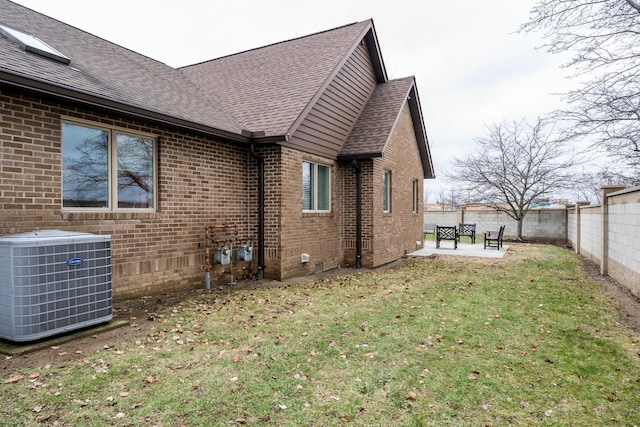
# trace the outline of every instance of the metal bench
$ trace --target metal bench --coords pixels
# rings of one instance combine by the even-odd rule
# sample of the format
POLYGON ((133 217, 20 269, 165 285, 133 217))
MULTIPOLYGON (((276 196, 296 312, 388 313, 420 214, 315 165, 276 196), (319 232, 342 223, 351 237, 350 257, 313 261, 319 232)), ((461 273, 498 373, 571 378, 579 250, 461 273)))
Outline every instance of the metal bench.
POLYGON ((454 249, 457 249, 458 238, 456 226, 436 226, 436 248, 440 248, 440 241, 444 240, 454 241, 454 249))
POLYGON ((503 236, 505 225, 501 225, 498 232, 494 231, 488 231, 484 233, 484 249, 494 247, 498 250, 502 249, 503 243, 503 236))
POLYGON ((460 223, 458 229, 458 239, 459 243, 462 236, 466 236, 470 238, 471 244, 475 244, 476 224, 466 224, 460 223))

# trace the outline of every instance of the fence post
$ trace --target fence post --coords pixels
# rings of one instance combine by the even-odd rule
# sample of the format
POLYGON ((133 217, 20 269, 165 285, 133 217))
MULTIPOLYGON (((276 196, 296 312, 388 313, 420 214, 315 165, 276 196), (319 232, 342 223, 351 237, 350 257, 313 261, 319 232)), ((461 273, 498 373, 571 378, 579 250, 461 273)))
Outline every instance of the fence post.
POLYGON ((602 251, 600 267, 600 271, 602 275, 608 275, 608 266, 609 230, 609 205, 608 194, 618 191, 623 190, 626 186, 614 185, 601 186, 601 198, 602 224, 601 228, 602 230, 601 245, 602 251))

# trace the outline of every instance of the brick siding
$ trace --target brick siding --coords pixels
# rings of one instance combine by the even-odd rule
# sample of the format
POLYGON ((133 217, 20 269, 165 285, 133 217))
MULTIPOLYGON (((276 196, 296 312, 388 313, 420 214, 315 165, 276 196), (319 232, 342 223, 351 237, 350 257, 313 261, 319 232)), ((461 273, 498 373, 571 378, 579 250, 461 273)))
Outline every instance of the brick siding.
MULTIPOLYGON (((255 168, 255 160, 248 155, 246 148, 142 123, 9 92, 3 89, 0 93, 0 171, 3 177, 0 189, 1 196, 0 235, 44 229, 72 230, 112 236, 113 287, 114 299, 169 291, 197 286, 204 283, 204 232, 206 225, 236 222, 243 235, 249 235, 255 239, 255 227, 257 215, 255 190, 256 175, 248 175, 248 167, 255 168), (156 212, 77 212, 63 211, 61 205, 61 115, 152 134, 158 136, 158 208, 156 212)), ((229 274, 218 267, 212 274, 214 282, 227 282, 229 274)), ((235 275, 240 276, 247 271, 247 266, 237 262, 235 275)))
POLYGON ((423 242, 423 196, 423 173, 411 118, 408 107, 405 103, 398 121, 393 131, 383 157, 374 159, 372 171, 373 204, 371 205, 373 222, 371 227, 372 255, 372 267, 379 266, 396 260, 405 252, 411 252, 417 249, 416 242, 423 242), (391 171, 391 209, 389 213, 383 213, 382 204, 382 178, 384 170, 391 171), (413 212, 413 180, 418 180, 418 201, 417 212, 413 212))
MULTIPOLYGON (((44 229, 57 229, 111 235, 114 300, 204 286, 205 227, 216 224, 236 224, 241 239, 250 238, 256 250, 251 263, 233 260, 232 267, 215 265, 211 273, 212 283, 225 284, 233 276, 237 278, 256 272, 257 264, 258 181, 257 162, 245 147, 166 128, 3 90, 0 94, 0 170, 2 174, 1 193, 0 235, 44 229), (61 117, 71 117, 96 123, 156 135, 158 143, 158 206, 155 212, 68 211, 62 209, 61 117)), ((279 280, 355 263, 355 174, 353 165, 274 145, 257 146, 257 153, 265 158, 265 277, 279 280), (331 166, 331 211, 327 213, 302 213, 302 164, 304 160, 331 166), (311 255, 308 263, 301 263, 302 252, 311 255)), ((400 258, 404 251, 413 251, 422 234, 422 170, 409 113, 405 107, 383 158, 360 161, 363 172, 363 267, 374 267, 400 258), (382 214, 382 170, 392 171, 392 212, 382 214), (419 213, 412 213, 412 181, 419 181, 419 213)))

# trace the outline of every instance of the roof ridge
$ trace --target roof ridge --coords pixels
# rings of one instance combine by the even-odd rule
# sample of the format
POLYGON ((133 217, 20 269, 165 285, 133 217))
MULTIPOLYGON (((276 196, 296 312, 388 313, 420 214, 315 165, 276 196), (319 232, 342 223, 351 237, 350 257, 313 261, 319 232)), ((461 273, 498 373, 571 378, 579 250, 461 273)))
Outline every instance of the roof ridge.
POLYGON ((253 48, 233 53, 191 64, 176 68, 179 70, 212 62, 228 58, 271 47, 311 37, 341 29, 370 21, 372 20, 370 19, 363 21, 357 21, 347 24, 332 28, 301 36, 291 38, 291 39, 284 40, 253 48))

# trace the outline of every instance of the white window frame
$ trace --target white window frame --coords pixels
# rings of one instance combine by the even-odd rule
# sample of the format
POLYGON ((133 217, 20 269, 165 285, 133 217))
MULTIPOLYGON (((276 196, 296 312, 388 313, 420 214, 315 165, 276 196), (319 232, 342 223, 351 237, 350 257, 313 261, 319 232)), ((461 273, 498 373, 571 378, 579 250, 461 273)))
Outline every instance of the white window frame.
POLYGON ((390 213, 392 209, 392 199, 391 201, 392 191, 391 189, 392 185, 392 175, 390 170, 383 170, 382 189, 382 207, 383 213, 390 213))
MULTIPOLYGON (((67 118, 63 117, 61 121, 61 125, 70 125, 88 128, 107 132, 107 145, 108 155, 107 176, 108 184, 107 207, 76 207, 64 206, 64 181, 61 182, 62 188, 62 194, 61 203, 63 211, 95 212, 97 211, 116 212, 154 212, 157 210, 158 196, 158 168, 157 164, 158 160, 157 136, 149 133, 134 131, 125 128, 112 126, 106 126, 100 123, 72 118, 67 118), (118 135, 123 135, 142 138, 151 141, 153 145, 153 154, 152 165, 153 173, 152 184, 153 190, 149 201, 150 207, 118 207, 118 158, 117 147, 118 135)), ((61 148, 64 143, 61 131, 61 148)), ((63 171, 64 169, 64 160, 61 158, 63 171)))
POLYGON ((332 167, 329 165, 305 160, 303 161, 302 174, 302 184, 303 212, 308 213, 326 213, 331 212, 332 176, 332 167), (327 177, 328 181, 326 188, 326 193, 325 197, 328 205, 326 209, 322 209, 318 208, 320 186, 318 185, 319 181, 319 174, 318 172, 320 168, 326 168, 328 173, 327 177), (304 203, 305 197, 305 187, 304 183, 305 177, 305 164, 310 165, 310 174, 311 207, 307 208, 304 203))
POLYGON ((413 182, 412 188, 413 194, 412 193, 413 201, 413 213, 418 213, 419 211, 419 182, 416 178, 413 182))

